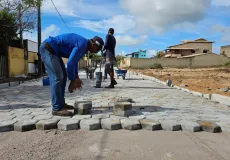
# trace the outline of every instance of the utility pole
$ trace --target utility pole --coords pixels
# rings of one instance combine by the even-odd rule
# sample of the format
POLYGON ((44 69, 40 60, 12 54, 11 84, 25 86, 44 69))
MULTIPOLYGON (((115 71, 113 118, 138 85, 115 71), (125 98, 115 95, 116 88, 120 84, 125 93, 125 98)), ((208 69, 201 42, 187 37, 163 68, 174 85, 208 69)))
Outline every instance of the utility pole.
POLYGON ((42 74, 42 64, 40 52, 41 38, 41 0, 38 0, 37 5, 37 26, 38 24, 37 28, 38 44, 38 75, 41 76, 42 74))
POLYGON ((18 7, 18 11, 19 25, 19 30, 20 38, 21 48, 24 49, 23 36, 23 30, 22 15, 22 6, 21 2, 19 2, 18 7))

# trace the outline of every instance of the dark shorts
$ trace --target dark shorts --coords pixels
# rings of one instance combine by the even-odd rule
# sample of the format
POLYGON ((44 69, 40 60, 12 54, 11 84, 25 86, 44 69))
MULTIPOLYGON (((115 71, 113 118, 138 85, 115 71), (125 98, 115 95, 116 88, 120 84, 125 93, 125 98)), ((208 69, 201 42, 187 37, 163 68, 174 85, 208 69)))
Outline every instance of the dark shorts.
POLYGON ((114 63, 114 59, 112 58, 106 58, 105 67, 106 72, 109 74, 112 72, 114 72, 114 67, 113 69, 114 63))

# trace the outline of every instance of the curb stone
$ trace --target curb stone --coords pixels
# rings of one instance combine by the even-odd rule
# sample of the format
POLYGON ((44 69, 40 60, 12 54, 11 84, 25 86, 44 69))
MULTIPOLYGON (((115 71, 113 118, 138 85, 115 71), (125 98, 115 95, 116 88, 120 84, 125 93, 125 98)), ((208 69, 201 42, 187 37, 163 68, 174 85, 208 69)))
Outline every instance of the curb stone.
POLYGON ((20 82, 18 81, 16 82, 10 82, 9 85, 11 87, 19 86, 20 84, 20 82))
POLYGON ((180 131, 181 130, 181 126, 177 121, 171 120, 162 120, 164 121, 160 121, 161 125, 163 130, 170 131, 180 131))
POLYGON ((217 133, 221 132, 221 127, 215 123, 210 121, 200 121, 197 123, 199 123, 204 131, 213 133, 217 133))
POLYGON ((80 127, 81 129, 90 130, 96 130, 101 129, 101 126, 100 119, 91 118, 89 119, 84 119, 80 121, 80 127))
POLYGON ((126 118, 128 119, 121 119, 121 124, 123 129, 130 130, 136 130, 141 129, 141 125, 139 121, 140 120, 134 119, 130 119, 126 118))
POLYGON ((18 122, 14 124, 14 130, 17 131, 23 132, 32 130, 36 129, 36 126, 37 120, 29 119, 31 120, 26 120, 18 121, 18 122))
POLYGON ((212 94, 211 96, 211 100, 214 101, 218 102, 225 105, 230 106, 230 97, 224 96, 217 94, 212 94))
POLYGON ((0 132, 4 132, 13 131, 14 129, 14 124, 18 121, 12 120, 6 120, 8 121, 4 121, 0 122, 0 132))
POLYGON ((70 119, 62 119, 58 122, 57 127, 58 125, 58 129, 67 131, 70 130, 75 130, 79 129, 79 123, 80 121, 76 119, 68 118, 70 119))
POLYGON ((116 119, 108 118, 106 119, 102 119, 101 122, 101 126, 103 129, 110 130, 117 130, 121 129, 121 123, 119 119, 116 119))
POLYGON ((141 125, 143 129, 152 131, 157 130, 158 130, 162 129, 161 125, 159 121, 156 121, 148 119, 144 119, 140 120, 141 125))
POLYGON ((48 120, 41 120, 36 123, 36 129, 41 130, 43 130, 56 129, 57 127, 58 120, 46 119, 48 120))

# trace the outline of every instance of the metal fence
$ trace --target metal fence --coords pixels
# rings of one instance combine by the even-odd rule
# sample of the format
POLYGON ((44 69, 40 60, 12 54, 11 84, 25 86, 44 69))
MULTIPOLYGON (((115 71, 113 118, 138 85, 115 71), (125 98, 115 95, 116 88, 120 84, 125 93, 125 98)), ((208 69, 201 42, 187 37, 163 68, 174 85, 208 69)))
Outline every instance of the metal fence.
POLYGON ((0 56, 0 80, 2 78, 6 78, 7 76, 7 56, 1 55, 0 56))

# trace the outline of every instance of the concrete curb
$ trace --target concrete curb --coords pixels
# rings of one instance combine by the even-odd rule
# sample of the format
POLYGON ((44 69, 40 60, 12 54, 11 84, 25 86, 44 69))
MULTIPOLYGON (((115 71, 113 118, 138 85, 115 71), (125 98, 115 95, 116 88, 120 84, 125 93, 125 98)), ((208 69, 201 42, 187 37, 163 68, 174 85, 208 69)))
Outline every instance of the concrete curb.
MULTIPOLYGON (((177 86, 173 86, 172 84, 171 88, 172 87, 179 90, 193 94, 195 96, 202 97, 209 100, 220 103, 221 104, 225 105, 230 107, 230 97, 225 96, 217 94, 205 94, 198 92, 192 91, 188 89, 177 86)), ((144 75, 140 73, 138 75, 145 79, 154 81, 161 84, 168 86, 166 82, 160 80, 154 77, 144 75)))

